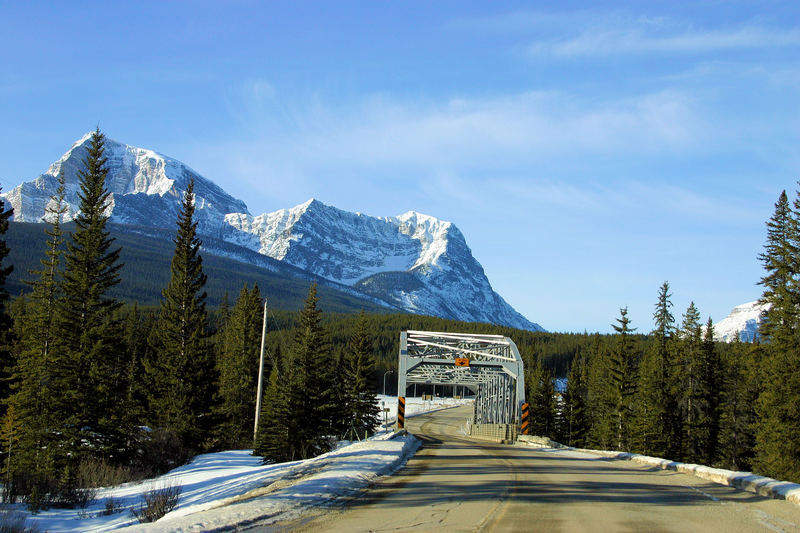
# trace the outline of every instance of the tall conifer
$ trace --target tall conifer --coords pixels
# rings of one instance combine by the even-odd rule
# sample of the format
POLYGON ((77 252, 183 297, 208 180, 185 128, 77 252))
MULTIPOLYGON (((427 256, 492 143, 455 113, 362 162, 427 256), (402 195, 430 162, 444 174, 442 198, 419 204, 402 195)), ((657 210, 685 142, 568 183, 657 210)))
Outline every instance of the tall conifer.
POLYGON ((344 396, 345 402, 344 409, 346 424, 345 431, 351 430, 359 437, 373 432, 378 423, 378 409, 373 382, 374 361, 372 354, 372 341, 369 333, 366 315, 362 309, 357 322, 353 337, 345 354, 343 381, 341 385, 345 392, 344 396))
POLYGON ((32 272, 38 278, 30 282, 32 289, 26 311, 19 319, 25 322, 20 329, 19 357, 14 372, 14 394, 11 401, 22 424, 21 439, 22 462, 27 470, 35 475, 54 473, 43 471, 52 463, 43 456, 51 455, 62 446, 49 444, 62 430, 56 426, 59 418, 55 416, 62 401, 59 370, 64 361, 55 359, 64 355, 57 345, 59 338, 56 329, 56 313, 61 296, 60 283, 60 270, 63 242, 62 219, 67 207, 64 202, 64 173, 59 176, 59 184, 56 194, 47 205, 45 217, 48 226, 45 231, 48 239, 40 270, 32 272))
POLYGON ((60 308, 60 336, 65 351, 64 416, 65 426, 77 431, 67 431, 65 435, 72 433, 71 447, 74 458, 84 452, 86 442, 93 443, 91 448, 108 452, 119 443, 119 416, 118 391, 114 386, 117 374, 122 371, 118 359, 122 351, 119 346, 120 322, 114 315, 122 303, 107 296, 107 292, 120 282, 119 272, 123 265, 119 262, 120 248, 112 248, 114 240, 107 229, 109 196, 105 181, 108 173, 104 151, 105 136, 98 129, 93 133, 84 164, 84 169, 79 171, 79 211, 74 220, 75 228, 67 242, 63 283, 64 296, 60 308))
POLYGON ((756 419, 755 406, 758 396, 758 380, 752 369, 757 366, 754 353, 761 348, 759 346, 742 343, 738 333, 723 354, 722 393, 720 408, 720 421, 719 454, 723 467, 738 471, 751 469, 755 442, 754 425, 756 419))
POLYGON ((276 361, 272 367, 267 387, 264 394, 257 433, 254 446, 254 455, 262 456, 266 463, 291 461, 295 456, 296 447, 289 430, 289 425, 295 422, 289 419, 289 390, 291 386, 287 381, 280 362, 276 361))
POLYGON ((8 398, 10 392, 8 379, 14 364, 11 348, 12 338, 12 322, 7 308, 9 295, 5 287, 6 280, 13 270, 13 265, 4 264, 10 250, 7 245, 4 237, 8 229, 10 218, 13 214, 13 208, 6 209, 5 202, 0 198, 0 403, 8 398))
POLYGON ((577 354, 573 359, 569 371, 564 399, 564 414, 566 427, 567 445, 577 447, 584 447, 586 443, 586 436, 588 432, 587 393, 587 363, 585 357, 577 354))
POLYGON ((155 421, 160 427, 177 433, 188 447, 197 450, 208 437, 208 421, 214 383, 212 351, 207 338, 207 314, 205 304, 206 295, 204 288, 207 278, 203 271, 200 252, 201 242, 196 234, 197 223, 194 219, 194 181, 189 181, 178 217, 175 250, 171 263, 171 280, 163 291, 159 319, 151 337, 153 353, 145 365, 151 381, 150 409, 155 421))
MULTIPOLYGON (((263 315, 262 299, 257 284, 250 291, 246 284, 242 289, 223 330, 219 334, 222 340, 217 366, 219 377, 219 394, 218 411, 221 417, 220 430, 221 443, 225 448, 240 447, 249 447, 252 443, 252 424, 255 407, 256 383, 257 378, 263 315)), ((270 369, 265 370, 268 374, 270 369)))
POLYGON ((328 450, 325 436, 331 436, 338 406, 334 404, 334 387, 338 385, 333 382, 334 368, 331 359, 331 352, 327 334, 321 324, 321 312, 317 306, 318 301, 316 284, 312 283, 303 309, 300 313, 298 325, 292 346, 288 356, 288 378, 293 385, 288 394, 288 426, 289 440, 292 447, 291 455, 292 459, 307 458, 328 450))
POLYGON ((631 397, 635 390, 633 375, 633 341, 629 335, 636 329, 629 328, 630 320, 627 315, 627 307, 620 308, 620 318, 616 319, 617 324, 611 324, 617 335, 615 345, 610 354, 609 365, 609 385, 611 389, 611 396, 613 403, 613 413, 615 432, 615 445, 617 450, 623 450, 627 449, 629 442, 631 403, 631 397))
POLYGON ((794 203, 794 211, 789 207, 787 195, 783 190, 775 206, 775 212, 767 224, 767 241, 764 251, 759 257, 766 272, 760 283, 765 289, 760 301, 771 304, 760 327, 760 333, 766 342, 762 378, 763 386, 757 403, 756 446, 755 468, 763 475, 793 481, 800 481, 800 395, 800 351, 796 348, 800 343, 800 289, 797 276, 800 271, 800 237, 798 229, 798 198, 794 203))
POLYGON ((674 456, 675 450, 671 443, 677 441, 676 436, 679 432, 677 410, 674 398, 669 392, 670 388, 669 380, 671 376, 670 353, 674 331, 674 318, 671 311, 672 304, 669 289, 669 283, 665 281, 659 289, 658 298, 653 316, 655 327, 651 334, 653 340, 648 351, 643 356, 639 374, 639 386, 636 394, 633 435, 635 452, 659 456, 674 456))
POLYGON ((702 426, 702 416, 704 396, 701 387, 702 357, 702 328, 700 322, 700 313, 692 301, 683 316, 676 353, 675 372, 676 370, 675 390, 681 417, 681 459, 685 461, 694 462, 698 461, 701 455, 700 450, 705 430, 702 426))

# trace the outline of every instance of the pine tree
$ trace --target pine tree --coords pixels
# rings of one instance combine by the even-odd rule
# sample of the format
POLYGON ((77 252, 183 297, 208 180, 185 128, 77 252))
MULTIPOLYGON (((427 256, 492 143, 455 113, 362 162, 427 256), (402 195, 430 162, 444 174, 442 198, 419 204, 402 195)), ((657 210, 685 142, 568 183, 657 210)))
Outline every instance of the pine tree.
POLYGON ((219 377, 219 411, 222 421, 220 425, 220 435, 222 446, 228 448, 249 447, 252 443, 252 428, 255 400, 263 314, 262 297, 256 284, 251 291, 244 285, 220 336, 223 340, 217 366, 219 377))
POLYGON ((762 348, 755 344, 751 345, 742 343, 738 333, 723 355, 722 388, 722 395, 720 407, 720 421, 719 454, 723 467, 735 470, 747 470, 751 468, 755 442, 754 427, 756 419, 755 404, 758 397, 758 376, 754 370, 760 365, 755 354, 762 348))
POLYGON ((633 450, 647 455, 666 456, 676 453, 671 443, 678 441, 679 430, 676 404, 673 396, 668 392, 670 388, 670 352, 674 331, 674 318, 670 310, 672 306, 668 282, 665 281, 660 288, 654 314, 655 328, 651 334, 653 341, 650 348, 644 355, 640 368, 638 389, 636 395, 633 434, 633 450))
POLYGON ((59 329, 64 351, 64 383, 60 384, 66 396, 62 401, 64 426, 73 430, 63 432, 71 441, 67 447, 77 459, 84 451, 86 442, 92 443, 89 449, 107 453, 119 443, 119 413, 117 377, 122 370, 117 359, 122 351, 119 344, 121 334, 120 324, 115 315, 121 304, 105 294, 120 281, 119 272, 123 265, 119 261, 120 248, 112 249, 113 239, 106 227, 108 219, 109 194, 105 184, 108 171, 104 154, 105 136, 98 130, 94 131, 83 168, 79 173, 79 211, 74 220, 75 228, 67 242, 63 280, 64 298, 60 300, 59 329))
POLYGON ((189 181, 177 220, 177 234, 174 240, 175 250, 171 263, 171 280, 163 291, 158 322, 151 336, 152 354, 144 366, 151 382, 150 410, 155 422, 160 428, 176 433, 187 447, 197 450, 208 436, 208 423, 214 380, 212 352, 207 339, 207 314, 205 304, 206 294, 204 288, 207 278, 202 269, 201 242, 196 234, 197 222, 193 220, 195 210, 193 189, 194 183, 189 181))
POLYGON ((677 388, 674 392, 678 400, 678 406, 680 410, 681 428, 681 459, 690 462, 696 462, 700 460, 702 443, 706 430, 702 426, 702 414, 705 407, 703 403, 704 397, 701 387, 702 355, 702 328, 700 324, 700 314, 692 301, 684 314, 679 337, 675 366, 676 376, 675 384, 677 388))
POLYGON ((346 424, 345 430, 351 430, 357 436, 363 436, 373 432, 378 423, 378 409, 373 382, 374 361, 372 354, 372 341, 369 334, 366 316, 362 309, 355 327, 355 331, 345 356, 344 365, 344 379, 342 385, 344 392, 344 409, 346 424))
POLYGON ((7 308, 9 295, 5 287, 6 280, 13 270, 13 265, 2 266, 10 251, 3 237, 8 230, 10 218, 13 214, 13 208, 6 209, 4 200, 0 199, 0 401, 6 400, 9 395, 8 379, 14 364, 11 352, 12 336, 12 322, 7 308))
POLYGON ((333 368, 327 334, 321 324, 321 313, 317 306, 318 299, 316 285, 312 283, 303 309, 300 313, 298 326, 288 358, 288 379, 291 384, 287 404, 288 417, 287 421, 291 459, 307 458, 328 450, 328 443, 325 437, 331 435, 338 407, 334 403, 334 387, 338 385, 332 380, 333 368))
POLYGON ((0 427, 0 453, 5 455, 2 472, 3 486, 3 503, 13 503, 11 496, 13 489, 13 479, 15 474, 18 469, 16 454, 17 454, 17 445, 20 439, 20 433, 22 425, 17 415, 13 404, 8 406, 0 427))
POLYGON ((629 328, 630 320, 627 316, 627 307, 620 309, 620 318, 616 319, 618 324, 611 324, 617 335, 616 343, 610 354, 609 367, 609 383, 613 405, 613 415, 615 431, 615 445, 617 450, 626 450, 629 443, 629 420, 631 409, 631 398, 634 392, 633 365, 633 347, 630 335, 635 329, 629 328))
POLYGON ((22 427, 20 438, 22 456, 20 460, 28 471, 38 474, 53 474, 43 472, 45 465, 43 450, 57 450, 62 446, 49 444, 60 431, 54 407, 61 403, 59 381, 59 371, 63 363, 63 350, 59 349, 56 314, 61 296, 60 283, 60 267, 64 241, 61 224, 66 208, 64 201, 64 173, 59 176, 59 185, 56 194, 46 208, 45 220, 50 224, 45 231, 48 238, 44 259, 40 260, 42 269, 31 273, 38 277, 31 283, 32 289, 25 312, 16 319, 24 325, 20 328, 19 355, 14 371, 14 394, 10 401, 15 408, 22 427))
POLYGON ((709 316, 704 332, 700 351, 698 413, 698 459, 701 464, 710 465, 716 461, 719 432, 719 398, 721 394, 720 373, 720 362, 713 337, 714 335, 713 322, 709 316))
POLYGON ((587 362, 584 356, 576 356, 571 363, 567 381, 567 385, 564 397, 564 412, 566 423, 566 445, 583 448, 586 444, 586 437, 588 432, 587 393, 587 362))
POLYGON ((526 374, 526 397, 529 404, 530 416, 530 431, 534 435, 553 437, 555 428, 555 391, 553 378, 549 371, 543 367, 541 360, 537 358, 526 374))
POLYGON ((798 229, 798 198, 794 203, 794 211, 790 207, 784 190, 775 206, 775 211, 767 225, 767 241, 764 252, 759 257, 766 272, 760 283, 765 289, 760 301, 771 304, 759 329, 765 343, 765 358, 762 372, 763 386, 757 403, 756 446, 755 468, 763 475, 791 481, 800 481, 800 412, 797 407, 800 402, 800 353, 797 349, 800 338, 800 289, 797 274, 800 270, 800 235, 798 229))
POLYGON ((615 403, 613 390, 610 386, 611 381, 610 372, 610 355, 599 334, 596 334, 593 339, 588 364, 587 401, 590 425, 587 442, 591 446, 603 449, 609 449, 615 446, 614 440, 616 435, 614 412, 615 403))
POLYGON ((262 399, 262 406, 253 454, 263 457, 265 463, 275 463, 288 461, 294 458, 294 446, 290 438, 289 427, 288 385, 281 373, 277 361, 272 367, 267 388, 262 399))

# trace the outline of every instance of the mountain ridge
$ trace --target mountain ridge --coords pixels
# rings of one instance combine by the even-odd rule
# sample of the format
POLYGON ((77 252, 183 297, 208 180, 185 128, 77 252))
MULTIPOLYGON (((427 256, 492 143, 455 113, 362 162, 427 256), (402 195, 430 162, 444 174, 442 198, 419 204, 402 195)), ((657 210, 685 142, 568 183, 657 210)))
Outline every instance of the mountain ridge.
MULTIPOLYGON (((411 312, 467 321, 492 323, 536 331, 544 330, 520 314, 494 291, 481 265, 473 256, 464 236, 454 224, 412 210, 397 216, 377 217, 342 210, 313 198, 294 207, 252 216, 244 202, 229 195, 220 187, 181 162, 152 150, 131 146, 106 138, 107 184, 110 194, 109 212, 112 222, 131 226, 173 229, 181 199, 189 180, 195 180, 197 234, 241 247, 300 269, 310 277, 320 277, 393 307, 411 312)), ((78 175, 92 133, 87 133, 41 175, 2 194, 15 209, 14 220, 22 222, 42 222, 47 204, 55 191, 59 173, 64 172, 66 184, 67 220, 74 218, 78 204, 78 175)))

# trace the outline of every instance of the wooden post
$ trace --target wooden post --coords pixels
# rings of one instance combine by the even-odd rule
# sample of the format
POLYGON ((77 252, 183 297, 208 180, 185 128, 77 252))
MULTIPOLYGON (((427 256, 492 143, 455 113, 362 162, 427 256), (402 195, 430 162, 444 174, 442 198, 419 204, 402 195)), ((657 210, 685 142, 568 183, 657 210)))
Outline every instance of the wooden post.
POLYGON ((263 380, 264 357, 265 349, 265 340, 267 325, 267 299, 265 296, 263 315, 262 336, 261 340, 259 369, 258 378, 256 404, 253 440, 254 438, 254 445, 257 434, 260 415, 262 394, 263 380))

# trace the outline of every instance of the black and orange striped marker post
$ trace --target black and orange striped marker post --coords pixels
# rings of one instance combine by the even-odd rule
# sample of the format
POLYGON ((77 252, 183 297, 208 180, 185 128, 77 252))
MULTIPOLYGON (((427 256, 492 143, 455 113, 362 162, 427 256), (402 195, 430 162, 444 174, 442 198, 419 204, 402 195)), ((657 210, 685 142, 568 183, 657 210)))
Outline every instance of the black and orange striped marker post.
POLYGON ((405 397, 398 397, 397 423, 397 429, 404 429, 405 409, 405 397))
POLYGON ((529 409, 529 404, 525 402, 522 406, 522 411, 521 434, 524 435, 529 435, 530 426, 529 409))

